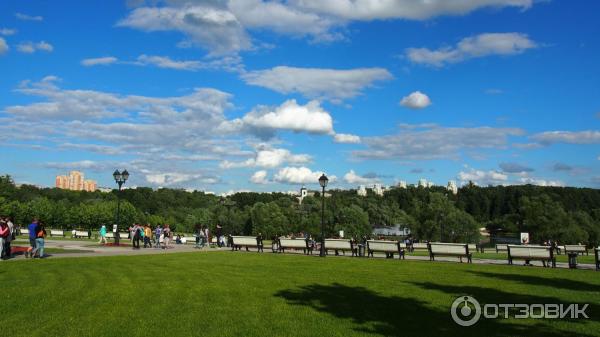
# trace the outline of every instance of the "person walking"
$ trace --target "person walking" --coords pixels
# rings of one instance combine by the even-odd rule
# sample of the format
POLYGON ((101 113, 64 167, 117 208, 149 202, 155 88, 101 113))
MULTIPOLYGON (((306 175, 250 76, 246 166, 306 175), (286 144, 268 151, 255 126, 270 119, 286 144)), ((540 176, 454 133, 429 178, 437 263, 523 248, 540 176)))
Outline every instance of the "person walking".
POLYGON ((170 227, 167 223, 166 225, 165 223, 163 231, 164 241, 163 249, 168 249, 169 247, 171 232, 170 227))
POLYGON ((25 253, 25 258, 29 257, 33 258, 33 255, 32 255, 35 250, 36 246, 36 228, 37 230, 39 220, 35 217, 31 224, 28 225, 29 239, 30 247, 25 253))
POLYGON ((100 236, 100 241, 97 243, 101 244, 100 243, 106 244, 107 243, 106 234, 106 226, 104 225, 102 225, 99 232, 100 236))
POLYGON ((35 248, 32 253, 32 257, 34 257, 37 253, 39 258, 44 258, 45 254, 44 253, 45 242, 46 232, 45 227, 43 223, 39 223, 35 230, 36 240, 35 238, 36 244, 35 248))
POLYGON ((152 232, 151 228, 149 224, 146 224, 144 227, 144 248, 152 247, 151 239, 152 233, 152 232))
POLYGON ((157 225, 156 229, 155 230, 155 247, 153 248, 160 248, 161 246, 162 229, 160 225, 157 225))
POLYGON ((14 225, 11 220, 8 217, 4 219, 7 225, 9 232, 4 244, 4 252, 5 256, 8 256, 8 258, 12 258, 12 251, 11 244, 14 239, 15 241, 15 229, 14 225))
POLYGON ((139 249, 140 247, 141 230, 138 224, 134 224, 133 229, 132 227, 133 241, 132 239, 133 245, 133 249, 139 249))
POLYGON ((5 242, 10 232, 7 224, 3 219, 1 220, 0 221, 0 259, 4 260, 4 259, 8 258, 4 255, 9 255, 11 254, 6 254, 5 249, 5 242))
POLYGON ((222 234, 222 226, 219 224, 217 224, 215 233, 217 238, 217 244, 218 248, 221 248, 222 246, 222 238, 221 240, 222 234))

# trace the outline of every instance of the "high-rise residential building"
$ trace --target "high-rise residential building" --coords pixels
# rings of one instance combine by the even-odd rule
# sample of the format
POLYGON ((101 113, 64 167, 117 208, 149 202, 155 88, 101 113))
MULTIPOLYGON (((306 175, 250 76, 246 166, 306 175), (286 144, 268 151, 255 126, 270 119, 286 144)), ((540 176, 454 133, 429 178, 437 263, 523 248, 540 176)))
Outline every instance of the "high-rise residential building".
POLYGON ((360 185, 357 191, 357 195, 362 196, 367 196, 367 191, 365 186, 364 185, 360 185))
POLYGON ((90 180, 85 180, 83 172, 77 171, 71 171, 68 176, 62 175, 56 176, 55 185, 57 188, 64 189, 80 191, 82 190, 91 192, 96 191, 97 187, 96 181, 90 180))
POLYGON ((377 195, 382 196, 384 195, 385 187, 384 187, 380 184, 374 184, 373 188, 373 192, 377 195))
POLYGON ((458 192, 458 190, 456 182, 453 180, 452 180, 448 182, 447 186, 447 190, 456 195, 458 192))
POLYGON ((403 180, 402 180, 398 182, 397 187, 400 188, 407 188, 407 182, 403 180))
POLYGON ((418 187, 422 187, 424 188, 428 187, 428 183, 426 179, 422 178, 420 179, 419 179, 418 183, 418 187))

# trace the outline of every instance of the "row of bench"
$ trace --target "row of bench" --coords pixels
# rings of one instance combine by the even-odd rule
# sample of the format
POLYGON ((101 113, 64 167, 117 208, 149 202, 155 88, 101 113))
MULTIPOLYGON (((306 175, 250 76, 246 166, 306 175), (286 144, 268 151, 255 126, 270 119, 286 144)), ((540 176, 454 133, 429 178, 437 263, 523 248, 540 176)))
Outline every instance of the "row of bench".
MULTIPOLYGON (((523 245, 506 245, 506 250, 508 254, 508 263, 512 265, 514 260, 524 260, 528 262, 532 260, 541 261, 544 267, 556 267, 556 259, 553 249, 549 246, 523 245)), ((435 243, 413 244, 412 248, 416 250, 427 249, 431 261, 434 261, 436 256, 447 256, 458 257, 461 263, 465 257, 468 263, 472 263, 472 253, 477 250, 477 246, 473 244, 451 243, 445 243, 433 242, 435 243)), ((395 241, 375 240, 367 240, 366 245, 367 256, 373 256, 374 252, 385 253, 388 257, 393 258, 394 254, 398 254, 399 259, 405 259, 406 244, 395 241)), ((313 247, 310 241, 305 239, 297 239, 279 238, 273 248, 273 252, 277 251, 283 253, 288 249, 303 250, 304 254, 312 254, 313 247)), ((350 240, 344 239, 325 239, 325 252, 334 251, 351 252, 352 256, 359 256, 359 247, 350 240)), ((232 236, 232 250, 239 250, 245 246, 246 250, 251 247, 256 248, 258 252, 263 252, 262 240, 249 236, 232 236)), ((582 252, 585 246, 575 245, 565 245, 565 251, 582 252)), ((598 248, 595 249, 596 270, 600 269, 598 248)))
MULTIPOLYGON (((558 251, 562 251, 566 254, 574 253, 583 255, 584 253, 589 256, 589 252, 587 246, 583 245, 561 245, 563 246, 558 246, 558 251)), ((508 248, 509 244, 496 244, 496 253, 504 252, 508 252, 508 248)), ((515 246, 517 245, 512 245, 515 246)))

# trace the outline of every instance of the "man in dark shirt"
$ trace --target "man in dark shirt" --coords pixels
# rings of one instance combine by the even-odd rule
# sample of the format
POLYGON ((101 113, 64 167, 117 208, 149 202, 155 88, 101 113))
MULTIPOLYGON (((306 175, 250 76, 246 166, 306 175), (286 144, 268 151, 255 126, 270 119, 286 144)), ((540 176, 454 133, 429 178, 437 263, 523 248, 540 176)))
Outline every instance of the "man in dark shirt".
MULTIPOLYGON (((29 236, 29 240, 31 249, 30 252, 34 252, 36 245, 36 240, 38 225, 39 222, 38 219, 34 219, 31 224, 28 225, 29 236)), ((26 252, 25 256, 27 257, 28 256, 28 252, 26 252)))

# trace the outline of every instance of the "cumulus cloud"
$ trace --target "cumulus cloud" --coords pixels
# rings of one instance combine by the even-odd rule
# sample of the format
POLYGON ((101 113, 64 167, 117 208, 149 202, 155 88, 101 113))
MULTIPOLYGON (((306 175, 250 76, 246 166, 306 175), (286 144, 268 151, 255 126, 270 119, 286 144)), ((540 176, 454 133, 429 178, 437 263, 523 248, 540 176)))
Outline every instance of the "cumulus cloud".
POLYGON ((336 133, 334 136, 334 142, 339 143, 347 143, 356 144, 361 142, 361 138, 359 136, 351 134, 336 133))
POLYGON ((263 106, 260 106, 250 112, 240 119, 233 120, 228 126, 233 129, 245 130, 262 138, 271 138, 278 131, 284 130, 296 132, 303 132, 317 134, 333 134, 333 120, 329 113, 323 109, 318 101, 311 101, 304 105, 299 105, 296 101, 292 99, 275 108, 263 106))
POLYGON ((511 7, 522 9, 526 9, 532 6, 534 0, 480 0, 458 1, 434 0, 424 1, 402 0, 338 0, 332 1, 310 0, 268 1, 260 0, 203 0, 189 1, 167 0, 165 1, 142 1, 123 19, 118 22, 117 26, 128 27, 148 32, 159 31, 176 31, 182 33, 186 38, 177 45, 186 47, 196 45, 207 49, 212 55, 234 53, 254 48, 248 31, 271 31, 278 34, 296 37, 309 37, 312 42, 327 42, 345 39, 345 27, 353 21, 385 20, 394 19, 424 20, 443 15, 464 15, 479 9, 511 7))
POLYGON ((465 38, 460 41, 453 47, 444 47, 434 50, 426 48, 407 48, 406 55, 411 62, 421 64, 432 66, 439 67, 452 63, 457 63, 468 59, 494 55, 511 55, 520 54, 526 51, 538 47, 537 43, 533 41, 525 34, 512 32, 513 33, 486 33, 475 36, 465 38))
POLYGON ((338 102, 342 100, 354 97, 360 94, 364 88, 372 86, 374 82, 391 79, 392 75, 385 69, 381 68, 361 68, 344 70, 317 68, 302 68, 282 66, 278 66, 271 69, 247 72, 241 76, 246 83, 267 88, 284 94, 299 93, 309 98, 326 99, 332 101, 338 102))
POLYGON ((403 106, 412 109, 423 109, 431 105, 431 101, 429 97, 425 94, 419 91, 414 91, 410 95, 403 97, 400 103, 403 106))
POLYGON ((83 59, 81 62, 82 65, 86 66, 107 65, 115 63, 119 60, 118 59, 114 57, 108 56, 104 57, 92 58, 83 59))
POLYGON ((30 54, 39 51, 52 52, 54 47, 50 44, 44 41, 36 42, 27 41, 21 43, 17 45, 17 50, 23 53, 28 53, 30 54))
POLYGON ((535 170, 534 169, 518 163, 507 162, 505 163, 500 163, 499 165, 503 172, 510 173, 517 173, 532 172, 535 170))
POLYGON ((508 183, 508 175, 501 172, 495 171, 487 171, 471 169, 468 171, 463 171, 459 172, 457 179, 463 184, 470 182, 472 182, 478 185, 486 186, 489 185, 504 185, 508 183))
POLYGON ((291 0, 294 4, 305 9, 347 20, 359 20, 363 21, 389 19, 401 19, 424 20, 443 15, 463 15, 476 10, 487 7, 514 7, 522 9, 526 9, 532 6, 534 0, 480 0, 458 1, 436 0, 421 1, 407 0, 336 0, 332 1, 312 0, 291 0))
POLYGON ((226 169, 230 168, 253 167, 273 168, 278 167, 284 164, 306 164, 312 161, 311 155, 303 154, 292 154, 288 149, 271 148, 260 145, 254 158, 250 158, 242 162, 237 162, 225 161, 220 164, 220 167, 226 169))
POLYGON ((8 44, 6 42, 4 38, 0 37, 0 54, 3 54, 9 50, 8 44))
POLYGON ((441 127, 432 125, 405 126, 400 134, 370 137, 363 137, 362 143, 367 145, 368 149, 355 151, 351 154, 358 159, 400 160, 458 159, 464 153, 468 151, 503 148, 507 147, 509 137, 522 135, 525 131, 516 128, 470 127, 441 127))
POLYGON ((530 137, 533 140, 542 145, 546 146, 551 145, 557 143, 580 144, 596 144, 600 143, 600 131, 590 130, 584 131, 549 131, 536 134, 530 137))
MULTIPOLYGON (((274 179, 276 182, 290 184, 318 184, 318 180, 322 173, 323 172, 315 172, 310 169, 306 167, 286 167, 281 169, 274 175, 274 179)), ((328 176, 330 182, 334 182, 337 178, 334 176, 328 176)))
POLYGON ((251 48, 251 42, 249 37, 234 14, 225 8, 214 3, 207 2, 196 5, 187 4, 182 7, 142 7, 134 9, 127 17, 118 22, 117 26, 133 28, 148 32, 161 31, 178 31, 184 34, 192 43, 207 49, 211 55, 219 55, 235 53, 251 48))
POLYGON ((27 21, 43 21, 43 17, 41 16, 33 16, 21 13, 15 13, 15 17, 20 20, 27 21))
POLYGON ((266 184, 269 182, 267 176, 267 171, 265 170, 261 170, 256 172, 251 176, 250 181, 255 184, 266 184))
POLYGON ((519 179, 520 184, 525 184, 541 186, 546 186, 561 187, 566 185, 561 181, 555 180, 550 180, 540 179, 529 177, 524 177, 519 179))
POLYGON ((8 36, 16 34, 17 30, 15 29, 3 28, 1 29, 0 30, 0 35, 8 36))
POLYGON ((343 178, 347 183, 352 184, 363 184, 361 185, 373 184, 379 182, 379 178, 375 177, 369 177, 363 176, 356 174, 354 170, 351 170, 345 174, 343 178))

